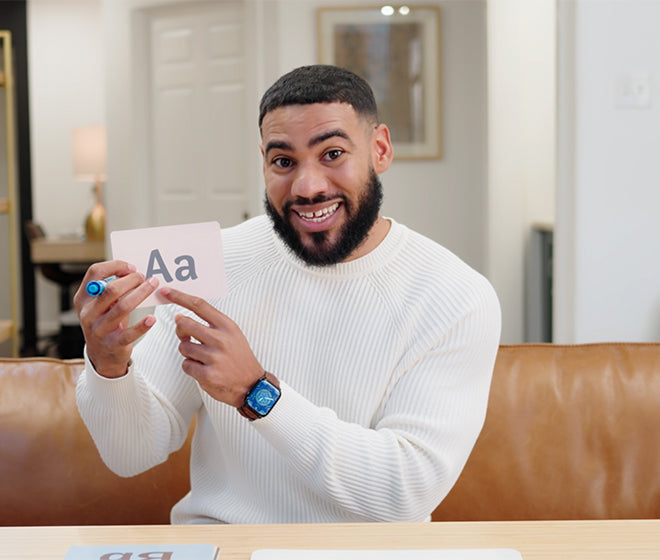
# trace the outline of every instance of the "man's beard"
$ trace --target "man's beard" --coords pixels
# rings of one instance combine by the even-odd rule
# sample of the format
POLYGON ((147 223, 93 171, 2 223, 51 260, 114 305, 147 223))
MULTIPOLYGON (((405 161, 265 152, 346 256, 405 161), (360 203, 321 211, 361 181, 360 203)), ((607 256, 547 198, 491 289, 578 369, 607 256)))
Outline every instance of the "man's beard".
MULTIPOLYGON (((332 265, 343 261, 364 241, 378 218, 383 196, 382 185, 379 178, 372 168, 364 192, 357 203, 357 208, 353 208, 345 196, 342 197, 347 220, 341 229, 338 240, 333 244, 328 243, 328 232, 316 232, 311 234, 314 247, 308 247, 303 244, 301 237, 291 223, 290 214, 290 208, 294 202, 287 202, 283 210, 284 216, 280 215, 265 196, 265 207, 276 231, 280 237, 296 255, 309 265, 320 266, 332 265)), ((318 204, 327 200, 324 194, 312 199, 299 197, 295 202, 297 204, 318 204)))

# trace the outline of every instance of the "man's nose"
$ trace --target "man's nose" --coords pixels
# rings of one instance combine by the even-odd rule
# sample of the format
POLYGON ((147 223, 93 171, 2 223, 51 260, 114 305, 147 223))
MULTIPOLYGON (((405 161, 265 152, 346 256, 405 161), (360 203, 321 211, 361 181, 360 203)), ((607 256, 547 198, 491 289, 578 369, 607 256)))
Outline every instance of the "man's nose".
POLYGON ((292 183, 291 190, 291 196, 298 198, 314 199, 317 195, 325 193, 328 188, 327 179, 323 171, 316 166, 308 164, 299 165, 292 183))

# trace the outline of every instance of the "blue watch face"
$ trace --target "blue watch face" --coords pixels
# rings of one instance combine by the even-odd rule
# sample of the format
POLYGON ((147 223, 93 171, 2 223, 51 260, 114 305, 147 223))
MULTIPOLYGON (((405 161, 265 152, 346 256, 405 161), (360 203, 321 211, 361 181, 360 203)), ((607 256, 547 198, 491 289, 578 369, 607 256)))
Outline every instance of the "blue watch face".
POLYGON ((246 403, 258 416, 262 417, 268 414, 279 398, 281 393, 278 388, 266 379, 261 379, 246 398, 246 403))

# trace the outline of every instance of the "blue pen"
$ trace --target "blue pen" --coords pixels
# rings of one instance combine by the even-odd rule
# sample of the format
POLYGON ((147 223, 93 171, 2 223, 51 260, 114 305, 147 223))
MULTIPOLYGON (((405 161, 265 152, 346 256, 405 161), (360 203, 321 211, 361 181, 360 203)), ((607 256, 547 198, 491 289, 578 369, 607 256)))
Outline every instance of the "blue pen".
POLYGON ((101 294, 104 290, 107 284, 117 278, 115 275, 108 277, 101 280, 94 280, 87 283, 86 288, 86 293, 91 296, 97 296, 101 294))

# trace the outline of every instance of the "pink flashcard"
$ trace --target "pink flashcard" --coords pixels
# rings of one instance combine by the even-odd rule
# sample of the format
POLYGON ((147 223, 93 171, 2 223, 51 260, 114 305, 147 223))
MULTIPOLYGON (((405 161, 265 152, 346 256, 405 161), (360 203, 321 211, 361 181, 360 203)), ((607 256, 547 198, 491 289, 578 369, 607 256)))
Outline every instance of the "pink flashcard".
MULTIPOLYGON (((221 230, 218 222, 204 222, 200 223, 117 231, 111 232, 111 243, 113 258, 131 263, 148 278, 153 276, 159 280, 159 287, 170 287, 206 299, 225 296, 227 289, 221 238, 221 230)), ((165 299, 158 296, 156 291, 138 307, 152 306, 167 303, 165 299)))

